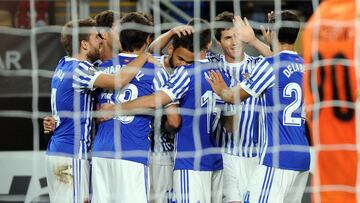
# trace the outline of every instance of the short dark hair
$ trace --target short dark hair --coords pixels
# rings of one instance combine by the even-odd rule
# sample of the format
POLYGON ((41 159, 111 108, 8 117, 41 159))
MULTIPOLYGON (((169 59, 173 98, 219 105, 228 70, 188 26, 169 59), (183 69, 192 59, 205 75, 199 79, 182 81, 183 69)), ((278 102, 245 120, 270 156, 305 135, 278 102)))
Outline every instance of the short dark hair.
MULTIPOLYGON (((147 39, 153 32, 153 31, 150 32, 142 31, 142 29, 139 25, 136 29, 122 29, 120 33, 120 40, 122 48, 125 51, 129 51, 131 52, 135 50, 139 49, 145 44, 147 39)), ((144 15, 138 12, 133 12, 125 15, 123 17, 120 22, 120 24, 131 23, 136 23, 141 25, 152 26, 153 26, 152 22, 147 19, 144 15)))
MULTIPOLYGON (((234 13, 228 12, 229 11, 225 11, 217 15, 214 19, 215 22, 228 22, 232 25, 234 16, 234 13)), ((222 30, 223 31, 231 28, 233 26, 225 26, 226 27, 216 28, 214 30, 214 34, 217 41, 220 41, 221 39, 222 30)))
MULTIPOLYGON (((153 16, 152 16, 149 14, 145 13, 141 13, 143 16, 151 22, 152 26, 154 25, 154 21, 153 16)), ((155 33, 153 32, 151 33, 150 34, 150 41, 153 41, 155 37, 155 33)))
POLYGON ((99 13, 94 18, 98 27, 103 27, 112 28, 114 21, 114 20, 121 19, 121 14, 117 12, 111 10, 107 10, 99 13))
MULTIPOLYGON (((72 40, 73 36, 74 22, 77 22, 78 26, 78 28, 88 28, 95 27, 96 25, 95 21, 93 19, 89 18, 86 19, 74 21, 70 21, 65 24, 62 30, 61 37, 61 42, 64 47, 66 52, 67 52, 68 56, 72 56, 73 54, 73 45, 72 40)), ((91 31, 87 32, 84 33, 84 30, 79 30, 78 39, 78 44, 80 49, 80 45, 81 41, 85 40, 87 41, 89 40, 90 32, 91 31)))
POLYGON ((277 36, 280 43, 293 44, 294 44, 297 38, 299 32, 300 26, 300 21, 299 17, 292 12, 288 10, 284 10, 277 14, 272 16, 270 19, 270 23, 275 23, 276 18, 277 19, 281 19, 282 23, 278 31, 277 36))
MULTIPOLYGON (((197 21, 200 22, 200 31, 195 31, 200 33, 200 42, 199 46, 200 50, 206 50, 208 49, 208 45, 211 41, 211 32, 209 23, 206 20, 202 19, 192 19, 186 24, 189 25, 194 26, 197 21)), ((185 48, 192 52, 194 52, 194 43, 193 38, 194 40, 194 34, 189 34, 191 35, 182 35, 181 37, 175 36, 173 40, 173 45, 174 49, 181 47, 185 48)))

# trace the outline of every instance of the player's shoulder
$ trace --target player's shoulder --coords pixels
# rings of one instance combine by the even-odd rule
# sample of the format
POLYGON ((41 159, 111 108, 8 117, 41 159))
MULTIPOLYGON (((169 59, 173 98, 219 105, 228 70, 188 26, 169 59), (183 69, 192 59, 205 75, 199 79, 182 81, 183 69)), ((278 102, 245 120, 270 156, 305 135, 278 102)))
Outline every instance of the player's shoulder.
POLYGON ((261 55, 257 56, 255 56, 249 55, 245 53, 245 60, 248 62, 258 62, 264 59, 265 57, 261 55))
POLYGON ((110 59, 104 61, 100 64, 99 65, 100 68, 105 67, 112 66, 113 64, 113 60, 114 58, 110 59))
POLYGON ((223 59, 223 55, 213 52, 209 52, 211 51, 207 52, 205 57, 211 62, 221 62, 223 59))
POLYGON ((304 61, 304 60, 297 52, 289 50, 285 50, 271 57, 271 59, 274 63, 277 60, 287 61, 299 63, 303 63, 304 61))
POLYGON ((87 61, 78 61, 77 64, 77 68, 87 71, 91 68, 94 67, 93 64, 87 61))
POLYGON ((93 66, 98 67, 103 63, 99 58, 98 60, 97 60, 91 64, 93 64, 93 66))

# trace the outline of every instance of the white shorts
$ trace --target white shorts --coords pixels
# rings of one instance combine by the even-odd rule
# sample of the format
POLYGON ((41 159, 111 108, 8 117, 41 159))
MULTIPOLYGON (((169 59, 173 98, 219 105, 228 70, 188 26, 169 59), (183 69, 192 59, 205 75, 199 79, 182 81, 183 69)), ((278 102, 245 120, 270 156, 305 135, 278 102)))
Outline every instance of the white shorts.
POLYGON ((174 170, 174 188, 173 201, 180 203, 180 202, 193 203, 208 203, 212 202, 217 203, 222 201, 223 175, 223 170, 215 171, 205 171, 183 170, 174 170))
POLYGON ((90 166, 88 160, 74 159, 69 157, 61 156, 52 156, 46 155, 46 164, 47 182, 48 184, 50 201, 53 203, 65 203, 69 202, 70 203, 77 202, 82 203, 90 200, 89 194, 90 166))
POLYGON ((266 203, 279 202, 300 203, 305 189, 308 177, 309 171, 299 171, 287 170, 276 168, 269 167, 262 165, 258 165, 249 184, 247 193, 245 195, 243 203, 247 203, 260 202, 266 203))
POLYGON ((247 190, 247 186, 252 175, 255 169, 258 164, 259 159, 257 157, 251 158, 241 157, 228 154, 223 154, 223 160, 224 168, 223 173, 224 173, 223 202, 226 203, 236 201, 242 201, 247 190))
POLYGON ((140 163, 125 160, 117 159, 110 159, 106 158, 92 157, 92 176, 93 192, 92 203, 98 203, 120 202, 129 203, 127 202, 148 203, 148 167, 140 163))
POLYGON ((172 198, 172 193, 173 187, 172 183, 173 175, 173 163, 172 154, 169 152, 160 153, 162 152, 151 152, 149 158, 149 162, 150 184, 150 202, 163 203, 171 202, 172 198))

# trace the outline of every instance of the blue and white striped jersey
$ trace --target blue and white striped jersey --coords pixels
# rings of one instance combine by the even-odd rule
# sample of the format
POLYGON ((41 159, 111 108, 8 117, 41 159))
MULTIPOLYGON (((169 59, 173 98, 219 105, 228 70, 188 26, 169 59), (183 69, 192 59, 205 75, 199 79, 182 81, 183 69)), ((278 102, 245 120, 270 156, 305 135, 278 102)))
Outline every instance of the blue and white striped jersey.
POLYGON ((262 109, 262 113, 260 116, 259 142, 260 150, 260 164, 272 167, 290 170, 303 171, 309 170, 310 161, 309 146, 305 133, 305 129, 303 93, 302 89, 303 85, 303 75, 304 71, 303 60, 297 53, 289 51, 283 51, 272 57, 264 58, 255 66, 248 79, 240 83, 242 88, 254 97, 260 97, 260 102, 262 109))
MULTIPOLYGON (((93 156, 98 157, 122 159, 141 163, 147 165, 148 161, 149 141, 149 136, 151 129, 151 122, 154 117, 147 115, 138 115, 134 116, 120 116, 104 122, 100 124, 95 139, 93 149, 93 156)), ((121 90, 103 90, 99 99, 99 103, 113 103, 111 104, 121 103, 133 100, 139 97, 152 94, 164 84, 168 81, 168 75, 163 68, 157 67, 150 63, 146 63, 143 67, 129 84, 121 90)), ((138 55, 121 53, 112 60, 109 60, 102 63, 99 68, 104 72, 112 74, 114 73, 133 60, 138 55)))
POLYGON ((51 104, 53 116, 57 122, 57 125, 52 136, 47 149, 47 154, 70 156, 78 158, 86 158, 91 146, 92 114, 94 103, 94 89, 93 85, 96 79, 101 73, 90 63, 86 61, 80 61, 74 58, 64 57, 59 62, 54 73, 51 84, 51 104), (80 113, 78 119, 75 113, 80 113))
MULTIPOLYGON (((224 148, 226 153, 237 156, 246 157, 254 157, 258 156, 258 120, 259 114, 257 106, 258 100, 260 98, 251 97, 243 101, 239 105, 235 105, 236 115, 234 118, 234 125, 235 129, 239 129, 234 132, 235 133, 228 132, 224 129, 221 129, 221 136, 219 136, 223 139, 221 142, 224 148)), ((226 62, 225 57, 221 55, 221 65, 224 70, 229 76, 231 80, 231 87, 237 86, 241 82, 247 79, 256 63, 262 59, 262 57, 254 57, 246 55, 243 61, 238 63, 230 63, 226 62)))
MULTIPOLYGON (((200 60, 191 65, 187 66, 178 67, 170 79, 161 90, 168 94, 172 101, 179 101, 179 105, 182 123, 180 129, 176 135, 175 150, 176 148, 174 169, 179 170, 184 169, 202 171, 210 171, 221 170, 223 167, 221 150, 217 143, 215 135, 215 130, 221 115, 233 115, 234 112, 232 106, 224 103, 212 90, 206 79, 208 71, 214 69, 214 65, 206 60, 200 60)), ((230 85, 230 80, 224 75, 225 81, 230 85)))
MULTIPOLYGON (((155 117, 154 116, 153 124, 153 129, 150 135, 151 144, 150 147, 150 151, 153 152, 172 152, 174 149, 174 138, 175 134, 173 133, 166 132, 161 126, 163 126, 165 121, 166 121, 166 115, 163 113, 166 112, 162 109, 157 109, 157 111, 162 111, 160 112, 164 115, 160 118, 155 117), (154 126, 156 122, 159 126, 154 126), (156 118, 159 119, 155 122, 155 120, 156 118)), ((168 75, 169 78, 173 72, 173 68, 167 68, 164 63, 164 62, 166 55, 158 56, 154 56, 162 65, 162 67, 168 75)))

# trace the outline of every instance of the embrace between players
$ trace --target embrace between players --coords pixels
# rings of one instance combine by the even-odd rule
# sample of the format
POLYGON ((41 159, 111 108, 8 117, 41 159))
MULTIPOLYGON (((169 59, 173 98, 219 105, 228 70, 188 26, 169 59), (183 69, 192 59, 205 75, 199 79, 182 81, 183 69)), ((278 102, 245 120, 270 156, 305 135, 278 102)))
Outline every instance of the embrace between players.
POLYGON ((306 185, 310 162, 309 146, 305 135, 303 93, 303 59, 293 50, 300 26, 299 18, 288 10, 277 14, 269 13, 269 24, 275 26, 275 20, 279 21, 278 27, 274 26, 264 32, 274 48, 274 52, 265 44, 257 39, 248 21, 228 12, 221 13, 214 18, 215 28, 211 31, 209 23, 201 19, 192 19, 187 25, 177 26, 153 40, 153 23, 151 17, 141 13, 135 12, 121 16, 111 11, 99 13, 95 18, 69 22, 65 25, 62 34, 62 42, 68 55, 61 59, 55 70, 51 85, 51 98, 52 116, 44 119, 45 132, 53 132, 47 151, 46 162, 50 198, 51 202, 244 202, 300 202, 306 185), (223 54, 219 55, 210 52, 212 31, 223 54), (264 57, 249 56, 244 51, 245 43, 256 48, 264 57), (78 33, 76 45, 72 44, 74 33, 78 33), (167 55, 158 54, 167 47, 167 55))

